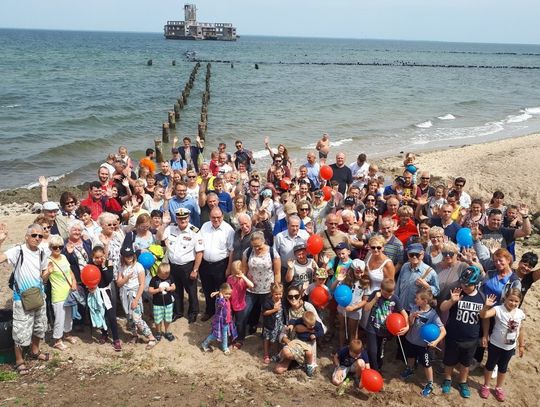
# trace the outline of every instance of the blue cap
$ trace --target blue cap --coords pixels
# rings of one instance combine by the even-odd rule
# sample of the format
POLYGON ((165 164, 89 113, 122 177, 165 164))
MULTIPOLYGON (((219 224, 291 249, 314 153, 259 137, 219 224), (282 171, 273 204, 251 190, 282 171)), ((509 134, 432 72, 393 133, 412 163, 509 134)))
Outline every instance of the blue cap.
POLYGON ((424 250, 423 246, 419 243, 414 243, 407 246, 407 253, 423 253, 424 251, 424 250))

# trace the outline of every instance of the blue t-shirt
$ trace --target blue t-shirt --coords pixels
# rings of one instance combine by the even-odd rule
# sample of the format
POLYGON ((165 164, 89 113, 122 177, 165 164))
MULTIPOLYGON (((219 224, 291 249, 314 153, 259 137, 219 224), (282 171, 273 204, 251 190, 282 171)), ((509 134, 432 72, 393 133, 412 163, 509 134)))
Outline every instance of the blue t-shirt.
POLYGON ((327 280, 327 285, 330 291, 333 292, 332 285, 336 279, 337 275, 346 275, 348 271, 352 266, 352 259, 350 259, 344 263, 336 256, 329 261, 327 266, 328 266, 330 270, 335 270, 334 274, 327 280), (338 261, 337 267, 335 269, 335 262, 338 261))
POLYGON ((518 279, 517 275, 513 272, 501 279, 499 279, 499 275, 497 271, 490 271, 485 276, 480 289, 485 296, 494 295, 497 297, 497 303, 500 304, 502 294, 506 285, 511 283, 515 280, 519 280, 518 279))
POLYGON ((431 308, 427 311, 423 312, 419 310, 418 306, 415 305, 411 310, 411 313, 420 312, 420 313, 415 319, 408 332, 406 336, 407 341, 415 345, 425 347, 426 343, 422 338, 420 334, 421 329, 424 325, 429 324, 436 324, 440 329, 443 325, 435 309, 431 308))
POLYGON ((229 193, 223 191, 223 192, 217 194, 218 196, 219 202, 218 206, 224 213, 228 213, 232 212, 233 208, 232 198, 231 197, 229 193))
POLYGON ((367 365, 369 362, 368 354, 365 348, 357 357, 351 356, 348 345, 339 350, 337 354, 340 366, 347 367, 351 367, 356 361, 362 359, 367 365))

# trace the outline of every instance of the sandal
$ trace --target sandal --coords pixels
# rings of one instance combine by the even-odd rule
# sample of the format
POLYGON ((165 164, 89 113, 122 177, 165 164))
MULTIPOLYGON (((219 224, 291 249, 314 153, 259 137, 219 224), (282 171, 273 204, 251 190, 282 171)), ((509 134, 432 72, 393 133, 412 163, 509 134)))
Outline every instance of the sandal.
POLYGON ((147 343, 146 348, 146 350, 151 350, 154 346, 155 348, 156 342, 155 340, 151 340, 147 343))
POLYGON ((240 350, 242 347, 242 343, 240 342, 237 342, 233 343, 232 347, 237 350, 240 350))
POLYGON ((31 352, 29 352, 29 357, 34 360, 41 361, 49 361, 50 359, 50 354, 48 353, 44 353, 40 351, 39 352, 35 354, 31 352))
POLYGON ((53 348, 55 348, 61 351, 65 351, 69 347, 67 346, 62 342, 61 341, 56 343, 53 346, 53 348))
POLYGON ((17 364, 14 366, 14 370, 20 375, 22 376, 27 375, 31 372, 29 370, 26 366, 24 362, 17 364))
POLYGON ((76 344, 77 342, 77 338, 76 338, 72 336, 68 336, 63 339, 71 344, 76 344))

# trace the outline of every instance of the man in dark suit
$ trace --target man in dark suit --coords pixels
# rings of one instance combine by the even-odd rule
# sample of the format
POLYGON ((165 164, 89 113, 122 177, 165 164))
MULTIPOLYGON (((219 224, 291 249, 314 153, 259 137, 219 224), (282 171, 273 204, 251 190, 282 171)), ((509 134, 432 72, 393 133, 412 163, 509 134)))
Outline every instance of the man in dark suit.
MULTIPOLYGON (((202 155, 204 147, 204 141, 197 136, 196 141, 197 146, 192 146, 190 137, 183 137, 183 146, 179 146, 178 150, 182 159, 186 161, 188 165, 191 165, 198 174, 199 170, 199 156, 202 155)), ((178 140, 176 137, 173 141, 173 148, 174 148, 178 140)))

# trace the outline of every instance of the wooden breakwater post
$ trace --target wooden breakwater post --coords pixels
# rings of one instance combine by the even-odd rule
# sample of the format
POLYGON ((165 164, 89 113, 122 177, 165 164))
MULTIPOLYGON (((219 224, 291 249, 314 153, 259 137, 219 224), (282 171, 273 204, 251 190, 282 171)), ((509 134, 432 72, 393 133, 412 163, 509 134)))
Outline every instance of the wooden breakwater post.
POLYGON ((206 131, 206 127, 204 122, 199 122, 198 127, 198 135, 201 140, 205 140, 206 131))
POLYGON ((168 122, 164 122, 162 125, 162 142, 165 143, 169 143, 169 124, 168 122))
POLYGON ((160 163, 163 162, 163 156, 162 145, 162 141, 158 139, 155 139, 155 148, 156 158, 156 162, 160 163))
POLYGON ((168 118, 169 128, 173 130, 176 128, 175 112, 173 111, 169 111, 168 114, 168 118))
POLYGON ((180 109, 183 109, 184 108, 184 104, 182 96, 181 98, 180 96, 177 100, 178 106, 179 104, 180 109))
POLYGON ((174 109, 175 117, 176 121, 179 121, 180 117, 180 107, 179 103, 175 103, 174 105, 174 109))

